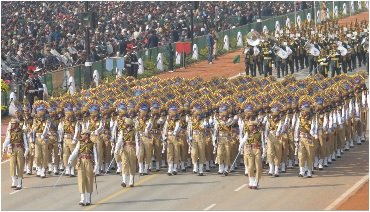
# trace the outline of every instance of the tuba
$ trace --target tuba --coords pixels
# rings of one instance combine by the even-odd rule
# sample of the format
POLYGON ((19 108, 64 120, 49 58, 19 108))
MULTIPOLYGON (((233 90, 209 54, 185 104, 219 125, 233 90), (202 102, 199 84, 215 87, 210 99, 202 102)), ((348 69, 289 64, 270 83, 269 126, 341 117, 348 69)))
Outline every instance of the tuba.
POLYGON ((305 50, 311 54, 311 55, 315 56, 319 56, 320 54, 320 50, 316 48, 313 44, 308 41, 307 41, 305 45, 304 46, 305 50))
POLYGON ((338 47, 337 49, 340 51, 341 56, 346 56, 346 55, 348 52, 348 50, 343 46, 341 42, 339 42, 337 43, 338 47))
POLYGON ((275 44, 272 48, 275 54, 278 55, 281 59, 285 59, 288 58, 289 54, 281 48, 275 44))
POLYGON ((247 36, 247 43, 252 46, 256 46, 259 45, 260 41, 261 41, 260 37, 261 37, 259 33, 255 31, 252 31, 248 33, 247 36))

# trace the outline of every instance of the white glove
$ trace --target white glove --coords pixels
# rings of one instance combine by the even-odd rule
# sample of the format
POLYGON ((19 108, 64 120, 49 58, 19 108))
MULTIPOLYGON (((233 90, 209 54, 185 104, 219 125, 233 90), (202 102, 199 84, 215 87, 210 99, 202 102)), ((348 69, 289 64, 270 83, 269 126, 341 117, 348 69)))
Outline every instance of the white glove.
POLYGON ((62 148, 62 144, 60 143, 58 143, 58 148, 61 149, 62 148))
POLYGON ((217 147, 215 146, 214 145, 213 154, 216 154, 217 147))
POLYGON ((239 148, 239 152, 242 152, 243 148, 243 146, 244 145, 240 144, 238 150, 239 148))
POLYGON ((165 142, 162 146, 162 154, 164 154, 166 146, 165 142))
POLYGON ((262 158, 265 158, 266 156, 266 151, 264 150, 263 149, 262 158))
POLYGON ((70 160, 68 160, 68 166, 70 167, 72 165, 72 161, 70 160))
POLYGON ((44 140, 45 139, 43 134, 42 136, 41 134, 41 139, 44 140))
POLYGON ((95 130, 94 133, 95 135, 99 135, 99 134, 98 130, 95 130))
POLYGON ((324 63, 322 62, 320 62, 321 67, 324 63))
POLYGON ((73 138, 73 142, 71 143, 76 144, 77 143, 77 139, 75 138, 73 138))

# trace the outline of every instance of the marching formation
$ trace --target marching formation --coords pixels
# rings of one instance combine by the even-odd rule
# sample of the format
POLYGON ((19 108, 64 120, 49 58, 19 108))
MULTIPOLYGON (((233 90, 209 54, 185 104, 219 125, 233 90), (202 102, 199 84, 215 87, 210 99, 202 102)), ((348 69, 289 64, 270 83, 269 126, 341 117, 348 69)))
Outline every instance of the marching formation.
POLYGON ((132 77, 118 78, 114 81, 72 95, 68 94, 60 97, 52 97, 49 101, 37 100, 32 107, 26 102, 16 104, 17 108, 16 117, 11 120, 2 150, 10 157, 12 188, 21 189, 24 171, 27 175, 35 174, 42 179, 51 173, 78 177, 78 187, 81 194, 81 205, 91 205, 91 195, 95 176, 114 171, 122 176, 121 187, 134 186, 136 173, 147 175, 167 167, 167 175, 172 176, 191 168, 193 173, 202 176, 218 165, 218 174, 227 176, 243 163, 245 167, 245 175, 249 177, 249 188, 258 189, 264 163, 269 165, 268 174, 277 177, 290 168, 299 167, 298 176, 311 178, 315 169, 322 170, 342 156, 343 152, 365 141, 365 133, 367 129, 368 95, 365 83, 366 72, 359 72, 351 76, 342 74, 329 79, 317 74, 299 81, 290 75, 278 82, 274 77, 253 78, 249 76, 240 76, 233 79, 217 78, 207 81, 198 78, 186 79, 177 77, 165 80, 154 77, 137 80, 132 77))
POLYGON ((261 36, 258 32, 254 31, 247 34, 247 41, 243 51, 245 58, 245 71, 247 75, 256 76, 258 70, 260 76, 265 76, 272 75, 272 70, 273 64, 276 69, 278 78, 297 72, 305 68, 309 68, 309 74, 314 74, 319 73, 327 77, 354 71, 358 67, 365 66, 369 69, 369 36, 368 23, 366 20, 345 26, 340 26, 337 20, 330 20, 316 27, 313 22, 304 21, 301 25, 299 21, 296 27, 292 26, 288 20, 285 27, 275 26, 275 31, 269 31, 265 25, 261 36))

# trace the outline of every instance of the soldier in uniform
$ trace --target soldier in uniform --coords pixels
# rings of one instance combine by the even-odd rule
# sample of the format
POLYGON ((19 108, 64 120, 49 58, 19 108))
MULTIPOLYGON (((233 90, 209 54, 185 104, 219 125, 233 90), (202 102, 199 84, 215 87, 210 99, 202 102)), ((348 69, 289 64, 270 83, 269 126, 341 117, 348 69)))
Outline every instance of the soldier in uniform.
POLYGON ((116 147, 115 154, 120 155, 122 163, 122 181, 121 186, 125 188, 127 184, 127 180, 129 180, 129 186, 134 188, 134 178, 136 171, 136 161, 139 154, 139 145, 137 137, 136 139, 136 134, 134 125, 134 121, 130 118, 125 118, 124 127, 118 133, 117 145, 119 148, 116 147))
POLYGON ((35 147, 35 157, 37 169, 37 176, 41 176, 42 178, 46 177, 45 173, 48 166, 48 158, 49 154, 48 143, 49 145, 48 139, 48 135, 50 127, 50 122, 47 118, 46 113, 49 108, 49 103, 42 100, 39 100, 34 103, 34 107, 37 113, 33 121, 32 130, 32 137, 31 148, 35 147))
POLYGON ((221 101, 219 105, 219 116, 215 118, 214 123, 214 129, 212 138, 214 149, 214 153, 217 149, 217 157, 216 161, 219 165, 219 169, 218 174, 224 174, 226 177, 229 173, 229 168, 231 165, 231 149, 230 145, 231 137, 231 126, 237 121, 234 117, 230 117, 231 110, 231 106, 228 101, 221 101))
POLYGON ((114 150, 114 144, 112 141, 112 130, 114 122, 113 123, 112 115, 112 111, 109 102, 105 100, 105 101, 102 102, 102 116, 103 128, 101 136, 103 147, 104 156, 103 157, 103 161, 104 166, 100 167, 101 171, 103 168, 105 173, 109 173, 110 172, 109 167, 111 159, 112 154, 114 150))
POLYGON ((10 122, 10 128, 6 135, 5 140, 2 146, 3 147, 2 152, 4 156, 6 151, 10 158, 10 174, 12 181, 11 188, 15 188, 16 191, 22 189, 23 169, 24 171, 25 158, 28 154, 28 150, 27 135, 20 126, 20 123, 18 119, 12 118, 10 122))
MULTIPOLYGON (((83 206, 87 206, 91 204, 91 197, 93 190, 94 173, 93 171, 94 163, 97 164, 97 149, 96 144, 93 143, 90 138, 90 132, 85 130, 81 131, 81 137, 78 142, 75 148, 70 156, 68 160, 68 166, 72 166, 74 161, 77 159, 78 181, 78 188, 81 195, 81 199, 79 205, 83 206)), ((94 171, 97 172, 97 170, 94 171)))
POLYGON ((116 164, 117 168, 116 170, 116 174, 121 174, 122 170, 122 165, 121 154, 118 154, 122 151, 121 150, 117 143, 118 133, 124 130, 126 125, 125 124, 125 120, 127 117, 127 105, 123 99, 121 98, 120 98, 115 101, 113 107, 117 109, 116 110, 118 113, 117 119, 114 122, 112 130, 112 143, 114 143, 115 144, 114 149, 114 157, 116 164))
POLYGON ((87 102, 87 106, 89 110, 90 117, 82 126, 82 130, 88 131, 91 132, 90 135, 91 141, 96 145, 98 157, 98 163, 94 164, 98 167, 93 170, 98 171, 94 173, 97 175, 100 175, 100 171, 103 166, 103 164, 104 148, 103 150, 104 143, 100 135, 102 131, 104 126, 100 116, 99 117, 100 105, 94 100, 92 99, 87 102))
POLYGON ((61 149, 61 144, 57 141, 61 140, 58 138, 58 128, 60 120, 60 116, 57 112, 57 107, 56 102, 52 101, 50 101, 50 106, 49 111, 50 121, 49 136, 48 134, 49 140, 49 147, 48 147, 50 151, 49 154, 48 162, 49 162, 48 166, 48 170, 49 174, 53 171, 53 172, 56 176, 59 172, 58 173, 58 168, 60 160, 59 150, 61 149))
POLYGON ((269 175, 274 175, 275 177, 279 177, 279 167, 281 163, 282 159, 283 144, 281 138, 283 131, 283 124, 284 120, 281 120, 280 113, 284 106, 275 99, 270 105, 271 111, 270 115, 269 115, 265 124, 266 131, 265 132, 265 136, 267 144, 267 159, 269 163, 269 175))
POLYGON ((187 125, 187 140, 189 144, 189 151, 191 152, 191 156, 193 165, 193 173, 198 173, 198 176, 203 176, 204 174, 203 170, 203 166, 206 161, 205 154, 205 134, 204 136, 205 129, 208 123, 203 116, 203 111, 204 105, 199 101, 194 101, 191 106, 192 110, 192 115, 189 119, 187 125), (197 165, 199 161, 199 166, 197 165), (197 171, 199 167, 199 172, 197 171))
POLYGON ((341 68, 340 53, 337 49, 337 47, 335 43, 333 43, 331 47, 332 47, 329 54, 330 58, 330 62, 329 69, 331 72, 331 77, 334 77, 335 73, 338 75, 342 74, 341 73, 340 66, 341 68))
MULTIPOLYGON (((239 147, 239 151, 244 151, 244 157, 246 158, 248 166, 247 167, 249 175, 249 189, 257 189, 259 185, 259 181, 262 175, 262 155, 265 150, 262 141, 262 134, 258 126, 258 122, 254 120, 250 120, 246 122, 247 128, 243 129, 244 135, 242 139, 239 147)), ((250 112, 254 108, 246 108, 250 112)), ((253 104, 248 104, 251 105, 253 104)))
POLYGON ((71 99, 65 99, 63 104, 65 117, 58 123, 58 136, 59 134, 58 147, 59 145, 63 146, 63 163, 65 167, 65 172, 66 176, 75 177, 75 170, 76 160, 73 161, 72 166, 68 166, 68 159, 75 148, 78 141, 79 135, 81 131, 80 122, 76 120, 73 110, 74 105, 74 101, 71 99))
POLYGON ((311 98, 306 95, 301 97, 300 96, 299 105, 301 110, 300 114, 295 121, 294 138, 295 141, 298 146, 298 150, 299 166, 300 170, 298 176, 302 178, 305 174, 305 163, 307 163, 307 177, 312 179, 312 169, 313 165, 314 149, 313 136, 315 136, 314 125, 314 119, 311 115, 311 98))
POLYGON ((328 121, 327 114, 323 111, 324 103, 324 98, 322 94, 317 93, 313 96, 315 115, 315 121, 317 125, 317 133, 318 139, 314 138, 315 145, 314 154, 315 152, 314 164, 314 168, 318 167, 319 170, 323 170, 324 166, 328 167, 327 160, 327 150, 326 152, 327 146, 326 148, 327 142, 327 131, 328 121))
POLYGON ((27 156, 25 158, 26 173, 27 175, 31 175, 32 173, 32 168, 34 161, 34 148, 31 148, 32 129, 33 119, 32 115, 31 114, 31 107, 27 101, 24 101, 23 107, 24 117, 24 121, 23 128, 26 134, 28 143, 29 149, 27 156))
POLYGON ((272 75, 272 52, 267 41, 266 41, 262 44, 263 62, 264 76, 267 77, 267 75, 272 75))
POLYGON ((189 106, 190 106, 188 102, 185 101, 182 107, 180 107, 179 119, 180 127, 179 138, 178 142, 179 142, 180 159, 180 163, 181 171, 184 172, 186 171, 185 163, 188 158, 190 158, 189 156, 190 154, 188 150, 189 148, 187 140, 186 132, 187 126, 187 122, 189 119, 189 106))
POLYGON ((162 117, 160 112, 161 102, 158 98, 152 98, 151 101, 151 108, 150 106, 152 124, 152 128, 150 132, 153 138, 153 145, 154 153, 153 153, 155 161, 155 168, 156 172, 160 171, 160 163, 162 159, 162 157, 161 153, 162 149, 161 144, 162 146, 161 135, 161 130, 163 127, 164 121, 162 117))
POLYGON ((125 56, 124 57, 125 67, 126 75, 129 76, 134 76, 134 74, 132 70, 133 70, 132 67, 132 62, 133 62, 131 57, 132 49, 130 48, 126 48, 126 52, 127 51, 125 56))
POLYGON ((137 46, 133 47, 133 50, 130 55, 131 61, 132 67, 131 65, 132 71, 132 75, 133 73, 132 77, 133 75, 136 79, 138 77, 138 73, 139 65, 138 59, 136 51, 136 47, 137 46))
POLYGON ((178 115, 178 112, 180 105, 176 100, 171 100, 166 103, 166 108, 168 108, 168 115, 165 122, 163 129, 162 135, 162 139, 164 143, 163 146, 162 153, 164 153, 165 148, 167 145, 167 153, 168 171, 168 176, 177 175, 177 169, 178 163, 180 160, 180 152, 178 138, 179 140, 179 133, 181 129, 180 127, 180 123, 178 115))
POLYGON ((253 52, 254 54, 253 47, 247 44, 247 46, 245 47, 243 52, 245 56, 245 71, 246 75, 249 75, 256 76, 256 70, 254 65, 253 52))
POLYGON ((137 109, 139 112, 139 114, 135 120, 135 130, 139 145, 138 161, 139 167, 139 173, 141 176, 150 174, 149 173, 149 165, 150 165, 152 161, 153 151, 153 140, 150 132, 153 125, 149 115, 150 103, 143 99, 137 104, 137 109))

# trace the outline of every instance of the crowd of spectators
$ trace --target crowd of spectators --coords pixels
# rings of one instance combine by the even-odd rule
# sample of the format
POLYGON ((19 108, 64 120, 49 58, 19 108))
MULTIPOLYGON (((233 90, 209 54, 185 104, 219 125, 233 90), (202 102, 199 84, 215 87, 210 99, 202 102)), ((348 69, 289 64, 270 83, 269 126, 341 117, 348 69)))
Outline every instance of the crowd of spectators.
MULTIPOLYGON (((1 37, 2 61, 12 68, 19 67, 23 64, 32 65, 50 70, 54 70, 64 66, 71 66, 81 64, 86 61, 85 40, 85 34, 80 22, 81 13, 85 11, 85 2, 77 2, 53 1, 45 2, 23 1, 21 2, 10 1, 1 3, 1 22, 2 26, 1 37)), ((191 3, 184 1, 159 2, 137 1, 98 1, 89 3, 89 10, 98 12, 98 27, 91 30, 91 59, 95 61, 103 59, 108 56, 124 56, 127 46, 135 46, 137 50, 155 47, 173 42, 190 39, 191 35, 190 26, 190 13, 191 3)), ((194 11, 194 36, 206 35, 210 29, 220 31, 255 21, 257 17, 280 15, 294 11, 294 2, 271 2, 243 1, 239 2, 225 1, 199 2, 199 8, 194 11)), ((308 7, 313 4, 305 2, 303 6, 308 7)), ((302 9, 302 5, 298 5, 297 9, 302 9)))

